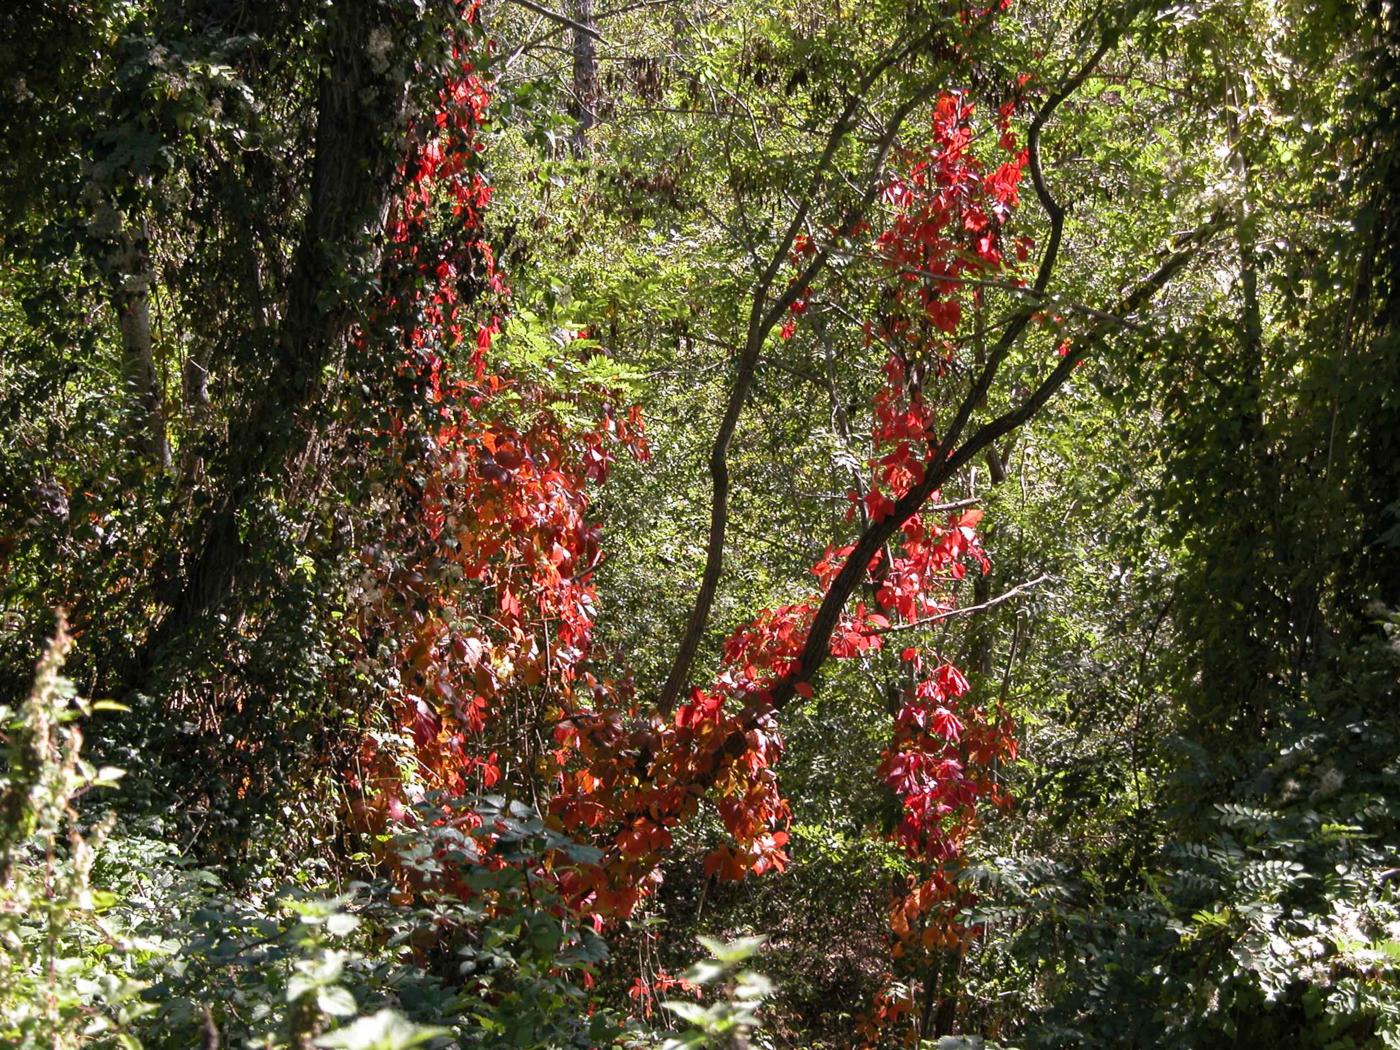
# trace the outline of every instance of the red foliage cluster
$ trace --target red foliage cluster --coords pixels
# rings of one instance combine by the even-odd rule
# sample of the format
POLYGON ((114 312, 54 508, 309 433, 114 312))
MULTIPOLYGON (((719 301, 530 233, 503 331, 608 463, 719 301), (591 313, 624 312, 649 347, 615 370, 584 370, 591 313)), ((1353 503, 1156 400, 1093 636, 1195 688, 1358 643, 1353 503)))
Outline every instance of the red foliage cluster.
MULTIPOLYGON (((367 740, 360 761, 368 821, 402 815, 405 798, 434 788, 458 795, 493 787, 503 776, 501 752, 486 743, 487 728, 499 725, 506 710, 538 709, 541 694, 571 695, 590 652, 595 598, 592 576, 601 558, 599 529, 588 520, 588 487, 603 480, 618 448, 645 457, 647 448, 639 411, 615 412, 604 391, 550 389, 515 376, 493 359, 492 346, 502 327, 498 317, 477 323, 485 296, 504 303, 509 291, 482 232, 482 216, 492 194, 477 162, 490 94, 464 47, 459 46, 429 125, 414 130, 401 174, 404 191, 390 218, 383 331, 404 333, 400 372, 411 406, 391 419, 390 438, 403 459, 401 490, 393 497, 385 541, 364 553, 366 570, 359 604, 361 637, 388 640, 396 673, 394 711, 410 742, 414 771, 406 778, 395 750, 367 740), (597 425, 582 430, 562 419, 555 408, 565 400, 598 413, 597 425), (465 375, 452 363, 466 359, 465 375)), ((468 25, 475 20, 475 6, 464 10, 468 25)))
MULTIPOLYGON (((979 299, 979 286, 1005 268, 1003 226, 1019 202, 1019 184, 1029 156, 1020 149, 1008 123, 1015 103, 1005 103, 998 114, 999 147, 1011 157, 990 171, 972 151, 974 107, 961 93, 947 93, 938 100, 931 118, 931 147, 921 155, 909 158, 906 173, 889 181, 884 196, 896 214, 877 242, 884 264, 898 279, 891 284, 897 301, 913 308, 894 312, 879 332, 885 342, 927 351, 927 328, 955 336, 962 320, 967 288, 979 299)), ((1030 242, 1021 237, 1010 245, 1017 260, 1025 259, 1030 242)), ((942 351, 952 354, 954 343, 943 341, 942 351)))
MULTIPOLYGON (((1030 242, 1022 237, 1011 243, 1014 260, 1007 259, 1004 226, 1019 202, 1019 183, 1028 158, 1009 127, 1015 102, 1004 103, 997 114, 998 148, 1012 157, 990 169, 974 153, 973 105, 961 94, 950 92, 937 101, 931 118, 932 142, 923 154, 910 156, 906 172, 889 183, 885 196, 895 215, 877 241, 881 261, 893 278, 883 318, 867 332, 892 350, 886 369, 889 382, 876 399, 876 444, 889 450, 874 463, 880 473, 863 498, 865 512, 874 520, 891 512, 900 496, 924 477, 919 449, 936 450, 931 414, 921 401, 922 380, 931 366, 940 375, 956 366, 966 306, 979 307, 986 286, 1022 283, 1011 268, 1029 254, 1030 242)), ((957 920, 969 897, 955 879, 982 802, 1005 807, 1010 800, 995 779, 997 766, 1016 757, 1014 725, 1002 714, 968 703, 969 683, 955 667, 912 647, 901 652, 916 680, 905 692, 878 772, 902 804, 894 838, 919 868, 890 905, 891 952, 911 976, 939 949, 964 950, 973 933, 957 920)), ((971 510, 940 528, 928 528, 917 513, 900 528, 901 551, 879 575, 877 596, 882 608, 906 624, 948 613, 947 583, 961 577, 969 558, 986 566, 974 533, 982 512, 971 510)), ((871 1034, 899 1023, 915 1006, 908 985, 892 983, 877 997, 869 1020, 871 1034)))
POLYGON ((676 989, 698 998, 702 991, 701 986, 685 978, 673 975, 665 970, 657 970, 650 980, 637 975, 628 991, 628 996, 638 1004, 644 1017, 650 1019, 654 1013, 655 1007, 676 989))
MULTIPOLYGON (((401 333, 403 381, 415 406, 394 416, 388 435, 404 461, 385 542, 366 552, 358 625, 362 637, 389 646, 399 746, 368 740, 359 763, 366 824, 402 815, 405 801, 432 788, 458 795, 489 788, 505 778, 542 789, 558 827, 604 848, 600 863, 559 869, 559 887, 580 915, 626 916, 658 880, 658 867, 676 829, 708 802, 716 809, 730 840, 707 857, 706 872, 730 880, 785 867, 789 812, 774 771, 782 750, 774 691, 794 676, 821 599, 854 547, 829 548, 813 570, 821 589, 801 601, 761 612, 726 640, 719 676, 669 715, 637 702, 628 684, 601 679, 589 669, 600 536, 588 517, 588 487, 602 481, 618 449, 647 454, 637 409, 614 411, 606 391, 557 390, 513 375, 492 353, 501 320, 478 321, 483 296, 504 304, 509 293, 480 226, 491 193, 476 160, 490 93, 464 51, 458 51, 429 127, 417 129, 402 170, 404 193, 390 221, 384 329, 401 333), (596 413, 597 424, 580 430, 552 407, 569 400, 596 413), (490 737, 509 732, 511 768, 490 737)), ((938 445, 920 383, 929 359, 951 360, 969 286, 1005 269, 1002 226, 1016 203, 1023 153, 988 172, 972 153, 972 106, 952 93, 933 109, 932 146, 889 185, 892 218, 876 244, 894 290, 877 338, 893 348, 875 404, 868 488, 852 502, 867 521, 881 521, 922 478, 938 445)), ((897 955, 957 941, 955 867, 981 801, 1002 802, 992 771, 1016 752, 1009 722, 966 702, 967 682, 953 666, 912 646, 901 653, 914 677, 878 771, 902 804, 896 839, 924 872, 891 910, 897 955)), ((979 511, 914 514, 903 522, 895 545, 867 566, 870 598, 842 616, 828 646, 832 659, 856 659, 883 649, 892 630, 950 611, 956 584, 972 564, 986 565, 975 533, 979 511)), ((1015 154, 1007 111, 1003 111, 1001 147, 1015 154)), ((798 259, 812 248, 801 239, 793 249, 798 259)))
MULTIPOLYGON (((605 864, 566 875, 583 907, 609 914, 629 912, 652 882, 675 828, 693 817, 704 800, 712 801, 730 839, 707 856, 706 873, 732 880, 785 868, 789 809, 779 790, 775 769, 783 749, 773 701, 775 687, 795 673, 821 598, 852 548, 829 548, 813 570, 822 589, 803 600, 761 613, 735 630, 724 643, 720 673, 708 688, 696 688, 670 719, 637 709, 577 711, 554 729, 562 785, 550 807, 570 832, 602 834, 607 851, 605 864)), ((860 602, 840 620, 828 646, 832 659, 851 659, 882 649, 893 618, 906 621, 951 607, 951 586, 965 575, 967 559, 986 563, 976 542, 976 512, 937 523, 916 515, 905 522, 899 552, 884 566, 878 560, 869 567, 875 606, 860 602)), ((875 412, 872 493, 884 482, 890 505, 920 479, 931 448, 928 410, 906 384, 903 366, 892 360, 875 412)), ((984 791, 971 771, 943 790, 968 803, 984 791)), ((934 804, 918 833, 932 837, 938 815, 934 804)), ((945 682, 951 670, 938 670, 930 681, 945 682)), ((798 682, 796 693, 811 696, 810 683, 798 682)), ((969 751, 963 758, 974 761, 981 752, 969 751)))
MULTIPOLYGON (((773 702, 775 687, 796 672, 820 599, 853 547, 829 548, 813 570, 823 589, 803 600, 763 612, 734 631, 724 644, 720 674, 708 688, 696 688, 668 721, 655 712, 578 711, 554 729, 563 781, 551 807, 569 831, 582 834, 596 828, 608 849, 605 864, 568 875, 584 907, 607 913, 629 912, 652 881, 675 827, 692 818, 705 798, 712 801, 731 840, 708 855, 706 872, 730 880, 785 867, 789 809, 778 788, 775 766, 783 750, 773 702)), ((907 810, 896 835, 912 856, 938 864, 956 858, 982 796, 998 797, 990 772, 994 760, 1015 753, 1010 724, 961 703, 967 683, 953 667, 937 662, 926 678, 911 691, 880 772, 907 810)), ((917 514, 904 523, 897 553, 868 567, 874 605, 861 602, 841 618, 828 646, 832 659, 852 659, 883 649, 894 626, 951 609, 953 585, 965 575, 968 561, 986 565, 974 533, 979 511, 936 520, 917 514)), ((893 361, 876 407, 871 492, 883 480, 891 505, 917 483, 932 448, 927 409, 906 383, 903 367, 893 361)), ((915 647, 902 653, 918 672, 925 659, 915 647)), ((797 694, 811 696, 809 683, 796 683, 797 694)))

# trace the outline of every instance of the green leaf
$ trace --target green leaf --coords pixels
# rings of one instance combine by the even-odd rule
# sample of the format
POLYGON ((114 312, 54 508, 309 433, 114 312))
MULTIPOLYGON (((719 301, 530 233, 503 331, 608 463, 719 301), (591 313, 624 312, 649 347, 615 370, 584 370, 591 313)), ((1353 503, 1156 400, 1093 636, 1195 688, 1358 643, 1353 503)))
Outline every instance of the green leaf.
POLYGON ((352 994, 344 988, 339 986, 331 986, 319 990, 317 998, 317 1006, 324 1012, 333 1016, 346 1017, 354 1015, 357 1010, 357 1004, 352 994))
POLYGON ((415 1024, 393 1010, 384 1009, 370 1016, 360 1018, 348 1025, 315 1039, 314 1045, 342 1050, 405 1050, 425 1044, 436 1038, 452 1034, 448 1029, 415 1024))
POLYGON ((710 1020, 710 1012, 700 1004, 683 1000, 668 1000, 661 1003, 664 1008, 680 1017, 684 1021, 690 1024, 699 1026, 710 1020))

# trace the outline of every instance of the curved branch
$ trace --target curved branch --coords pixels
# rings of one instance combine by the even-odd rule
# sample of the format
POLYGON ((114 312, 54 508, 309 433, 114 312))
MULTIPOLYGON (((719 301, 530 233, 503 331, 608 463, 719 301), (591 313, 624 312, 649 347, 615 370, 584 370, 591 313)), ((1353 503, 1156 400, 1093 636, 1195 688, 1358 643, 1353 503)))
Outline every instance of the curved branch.
POLYGON ((1028 129, 1027 146, 1032 180, 1038 200, 1050 223, 1050 230, 1029 295, 1030 301, 1012 316, 992 350, 968 397, 963 402, 938 447, 934 460, 942 461, 959 440, 975 408, 983 402, 1003 361, 1040 308, 1039 301, 1045 297, 1059 255, 1066 212, 1050 191, 1044 175, 1041 157, 1041 136, 1045 126, 1057 110, 1090 75, 1112 48, 1117 35, 1108 35, 1081 68, 1041 105, 1028 129))
POLYGON ((894 624, 874 632, 882 635, 912 630, 956 617, 975 614, 993 608, 1010 600, 1052 578, 1049 574, 1044 574, 1016 585, 989 600, 969 606, 961 606, 905 623, 894 624))
MULTIPOLYGON (((772 707, 781 708, 794 694, 797 683, 810 681, 829 656, 829 640, 845 606, 874 554, 910 519, 945 482, 996 439, 1021 426, 1042 409, 1092 347, 1101 344, 1111 325, 1100 322, 1081 338, 1034 391, 1013 408, 981 427, 951 455, 932 461, 922 482, 898 500, 892 513, 863 532, 827 592, 815 616, 796 670, 772 689, 772 707)), ((1219 213, 1178 242, 1178 246, 1159 267, 1141 281, 1122 299, 1115 314, 1124 317, 1141 308, 1188 263, 1205 242, 1227 224, 1219 213)))
MULTIPOLYGON (((759 277, 752 295, 747 332, 737 371, 712 448, 708 466, 712 484, 711 517, 701 581, 676 654, 658 700, 660 711, 670 713, 687 684, 715 599, 722 571, 728 520, 729 479, 728 453, 743 407, 753 383, 762 346, 777 322, 828 262, 830 245, 819 250, 779 298, 769 304, 770 290, 819 197, 840 145, 855 124, 856 114, 870 89, 892 65, 934 43, 937 31, 931 31, 882 59, 864 76, 829 133, 806 194, 759 277)), ((937 91, 937 85, 927 85, 897 109, 889 122, 867 173, 866 188, 860 199, 843 215, 842 228, 849 228, 874 202, 886 158, 903 123, 912 109, 937 91)))
POLYGON ((564 27, 593 38, 604 43, 608 43, 605 37, 593 26, 552 10, 530 0, 511 0, 511 1, 564 27))

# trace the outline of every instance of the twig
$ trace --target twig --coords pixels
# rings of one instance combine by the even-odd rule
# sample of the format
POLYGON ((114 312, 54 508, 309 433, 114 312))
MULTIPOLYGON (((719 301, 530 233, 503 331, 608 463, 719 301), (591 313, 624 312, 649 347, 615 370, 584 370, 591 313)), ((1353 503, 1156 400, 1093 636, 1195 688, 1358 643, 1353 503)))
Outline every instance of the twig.
POLYGON ((910 630, 958 616, 967 615, 987 610, 1005 602, 1052 578, 1049 574, 1043 574, 1036 578, 1017 585, 989 600, 979 604, 957 608, 906 623, 893 625, 873 632, 881 635, 910 630))

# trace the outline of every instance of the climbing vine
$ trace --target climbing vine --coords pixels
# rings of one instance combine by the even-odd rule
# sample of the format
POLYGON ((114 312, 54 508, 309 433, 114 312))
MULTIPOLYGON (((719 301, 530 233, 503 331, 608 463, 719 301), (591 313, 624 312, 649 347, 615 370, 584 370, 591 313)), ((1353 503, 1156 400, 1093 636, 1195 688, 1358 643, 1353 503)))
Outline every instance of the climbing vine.
MULTIPOLYGON (((796 680, 818 609, 856 545, 831 545, 812 569, 818 588, 808 597, 757 613, 724 641, 718 674, 668 713, 639 695, 628 676, 594 662, 595 572, 604 554, 588 496, 620 451, 645 459, 649 452, 639 409, 620 404, 603 348, 583 330, 548 330, 536 317, 511 315, 509 287, 482 229, 492 193, 480 163, 492 92, 463 41, 428 122, 412 130, 393 213, 383 303, 359 337, 399 345, 400 407, 385 424, 403 473, 383 499, 388 524, 382 541, 364 552, 358 611, 360 636, 388 651, 393 669, 392 731, 368 736, 352 774, 363 793, 360 816, 370 826, 400 819, 433 790, 459 796, 502 790, 531 794, 566 835, 598 848, 591 864, 541 864, 575 915, 602 921, 628 916, 659 883, 661 864, 679 828, 710 807, 726 833, 704 861, 705 874, 725 881, 782 871, 788 863, 790 808, 779 787, 782 691, 810 698, 812 682, 796 680)), ((882 193, 887 215, 871 243, 883 291, 878 315, 865 325, 866 345, 887 348, 883 382, 874 398, 866 483, 850 493, 849 521, 878 525, 923 478, 938 450, 936 402, 925 392, 967 355, 965 332, 989 282, 1011 280, 1030 243, 1006 234, 1026 159, 1011 128, 1014 99, 997 116, 999 164, 979 160, 971 104, 963 93, 946 93, 932 105, 927 145, 907 152, 882 193)), ((975 704, 959 670, 925 645, 899 644, 895 672, 908 682, 876 773, 899 801, 900 819, 890 833, 916 871, 889 907, 893 957, 910 974, 933 953, 967 943, 957 871, 982 802, 1008 804, 995 770, 1015 755, 1014 727, 1004 715, 975 704)), ((960 506, 941 510, 936 492, 929 507, 905 516, 894 540, 865 567, 867 596, 841 615, 825 654, 835 660, 869 659, 891 648, 891 636, 953 613, 959 580, 988 566, 976 534, 981 511, 960 506)), ((908 1005, 887 991, 872 1012, 872 1029, 897 1022, 908 1005)), ((795 298, 780 336, 792 339, 814 290, 795 298)), ((794 268, 816 250, 812 237, 800 235, 791 252, 794 268)))

